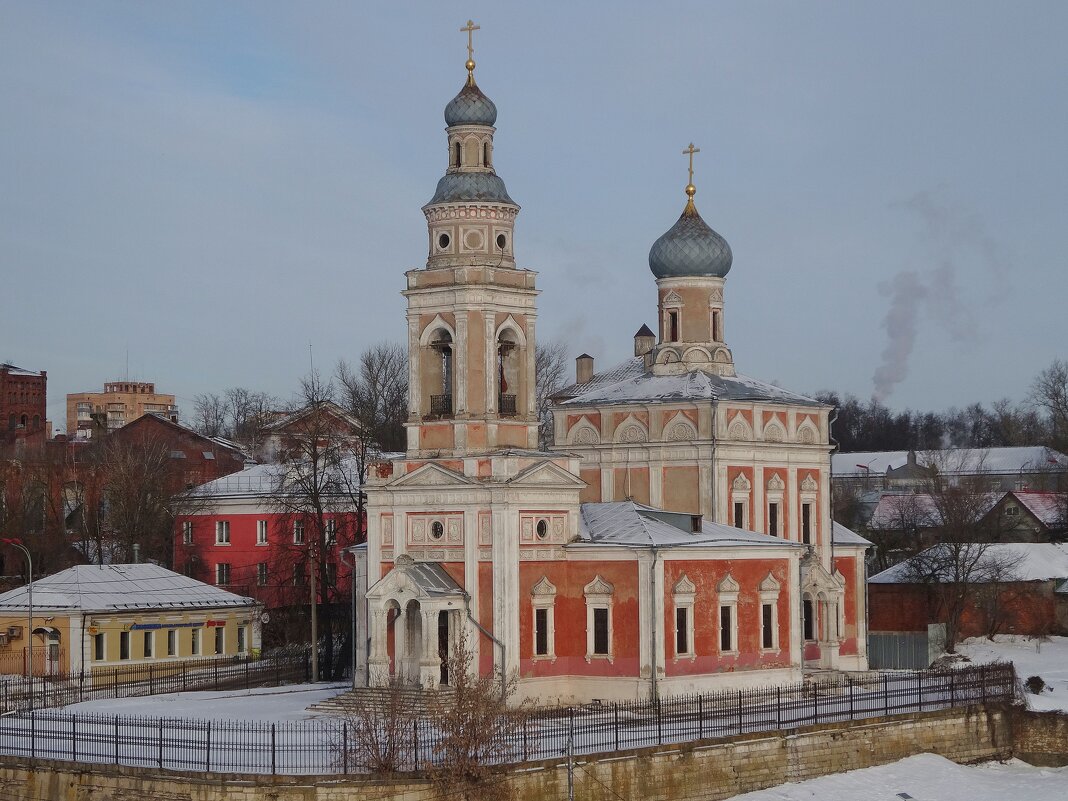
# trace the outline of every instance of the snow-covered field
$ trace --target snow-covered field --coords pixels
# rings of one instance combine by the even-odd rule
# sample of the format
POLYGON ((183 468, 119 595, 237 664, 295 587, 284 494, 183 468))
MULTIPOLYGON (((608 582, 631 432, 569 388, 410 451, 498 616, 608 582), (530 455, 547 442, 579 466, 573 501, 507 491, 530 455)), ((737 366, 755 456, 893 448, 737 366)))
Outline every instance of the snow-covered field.
POLYGON ((346 683, 328 684, 302 684, 227 691, 196 691, 128 698, 89 701, 64 707, 63 711, 79 714, 87 713, 171 719, 184 718, 204 720, 297 721, 320 717, 318 713, 308 711, 307 707, 332 697, 348 689, 350 685, 346 683))
MULTIPOLYGON (((1017 674, 1022 681, 1032 676, 1040 676, 1050 688, 1037 695, 1027 693, 1026 698, 1031 708, 1039 711, 1056 710, 1068 710, 1068 637, 1052 637, 1045 641, 1020 636, 1000 635, 994 641, 984 638, 974 638, 966 640, 958 646, 958 652, 969 658, 973 664, 997 661, 1010 661, 1015 664, 1017 674)), ((1068 786, 1063 796, 1068 799, 1068 786)))
POLYGON ((937 801, 1063 801, 1068 795, 1068 768, 1051 769, 1033 767, 1018 761, 1006 763, 988 763, 977 766, 961 766, 937 755, 923 754, 886 765, 831 775, 803 782, 787 784, 734 797, 729 801, 809 801, 814 798, 823 801, 937 801))

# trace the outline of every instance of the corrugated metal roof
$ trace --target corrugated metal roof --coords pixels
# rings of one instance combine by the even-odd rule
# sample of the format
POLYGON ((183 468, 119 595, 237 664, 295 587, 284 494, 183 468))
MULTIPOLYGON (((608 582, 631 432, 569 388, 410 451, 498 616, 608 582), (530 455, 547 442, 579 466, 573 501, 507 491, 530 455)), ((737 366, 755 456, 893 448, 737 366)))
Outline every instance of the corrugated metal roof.
MULTIPOLYGON (((86 612, 131 611, 143 609, 239 607, 257 604, 254 599, 241 596, 149 563, 109 565, 80 565, 33 581, 33 605, 35 610, 66 610, 86 612)), ((28 607, 28 588, 24 586, 0 594, 0 611, 26 611, 28 607)))
POLYGON ((463 590, 439 563, 427 562, 417 562, 404 568, 405 571, 422 590, 431 595, 451 595, 462 594, 463 590))

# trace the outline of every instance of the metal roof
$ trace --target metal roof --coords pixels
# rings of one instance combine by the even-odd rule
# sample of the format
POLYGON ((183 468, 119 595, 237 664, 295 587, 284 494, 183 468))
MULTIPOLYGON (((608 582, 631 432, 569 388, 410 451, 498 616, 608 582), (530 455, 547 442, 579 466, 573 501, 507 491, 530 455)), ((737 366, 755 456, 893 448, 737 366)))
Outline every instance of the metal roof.
MULTIPOLYGON (((149 563, 108 565, 80 565, 33 581, 33 606, 35 610, 65 610, 81 612, 108 612, 148 610, 232 607, 257 605, 255 599, 241 596, 149 563)), ((28 587, 24 586, 0 594, 0 612, 28 611, 28 587)))
POLYGON ((862 546, 871 546, 872 543, 841 524, 837 522, 832 522, 832 544, 837 545, 862 546))
MULTIPOLYGON (((943 473, 958 474, 1009 474, 1068 468, 1068 456, 1042 446, 1019 447, 959 448, 940 450, 915 451, 917 464, 924 467, 935 466, 943 473)), ((891 469, 899 469, 908 463, 909 450, 837 453, 832 455, 832 471, 835 477, 881 476, 891 469)))
POLYGON ((802 547, 781 538, 737 528, 723 524, 704 521, 700 533, 684 530, 658 517, 664 511, 630 501, 582 504, 578 543, 655 547, 699 546, 704 547, 737 547, 741 546, 786 547, 802 547))

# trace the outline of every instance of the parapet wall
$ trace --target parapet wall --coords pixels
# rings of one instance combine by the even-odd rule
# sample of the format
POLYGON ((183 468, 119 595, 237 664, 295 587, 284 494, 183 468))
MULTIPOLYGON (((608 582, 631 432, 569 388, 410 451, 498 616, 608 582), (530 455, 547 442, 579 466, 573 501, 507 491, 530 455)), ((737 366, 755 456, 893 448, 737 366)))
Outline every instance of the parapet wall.
MULTIPOLYGON (((657 801, 715 801, 740 793, 842 771, 874 766, 928 751, 964 764, 1014 756, 1013 730, 1028 738, 1026 748, 1049 753, 1056 751, 1055 738, 1062 735, 1068 743, 1068 717, 1048 724, 1039 716, 1029 724, 1030 713, 978 706, 815 726, 774 734, 766 733, 576 758, 576 798, 607 798, 606 785, 621 797, 657 801)), ((349 777, 309 777, 184 773, 114 766, 7 759, 0 760, 0 798, 13 801, 269 801, 429 801, 440 796, 422 781, 387 782, 349 777)), ((567 767, 562 760, 523 764, 510 772, 508 780, 515 783, 523 801, 556 801, 567 796, 567 767)))

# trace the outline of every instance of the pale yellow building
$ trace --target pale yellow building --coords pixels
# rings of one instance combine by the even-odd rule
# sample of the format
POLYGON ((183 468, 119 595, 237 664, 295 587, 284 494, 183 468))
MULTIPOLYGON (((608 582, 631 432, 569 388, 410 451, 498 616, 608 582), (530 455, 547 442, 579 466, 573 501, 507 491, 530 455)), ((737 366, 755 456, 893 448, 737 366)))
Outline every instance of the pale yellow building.
POLYGON ((157 393, 153 382, 116 381, 105 383, 103 392, 72 393, 67 395, 67 434, 73 436, 78 432, 91 432, 94 428, 94 414, 106 427, 107 431, 113 431, 148 413, 160 414, 173 422, 178 423, 179 412, 174 395, 157 393))
POLYGON ((260 606, 254 599, 240 596, 152 564, 80 565, 33 582, 33 618, 29 631, 28 589, 25 585, 0 595, 0 665, 5 673, 22 672, 27 642, 32 640, 35 675, 83 675, 104 668, 248 654, 260 649, 260 606))

